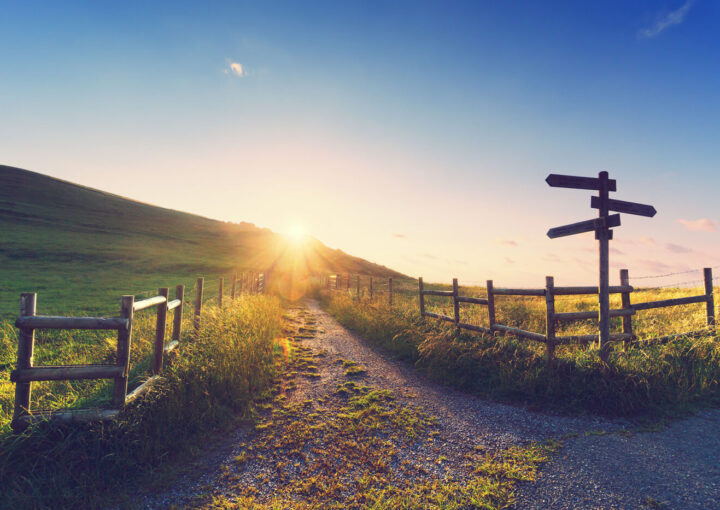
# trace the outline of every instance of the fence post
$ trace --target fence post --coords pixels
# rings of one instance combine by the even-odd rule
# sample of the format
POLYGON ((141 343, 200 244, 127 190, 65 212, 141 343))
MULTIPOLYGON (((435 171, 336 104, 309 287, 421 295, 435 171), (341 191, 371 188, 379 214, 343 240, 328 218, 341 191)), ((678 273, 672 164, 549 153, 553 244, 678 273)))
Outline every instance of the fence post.
POLYGON ((222 309, 223 303, 223 288, 224 278, 220 277, 222 278, 219 278, 218 301, 218 308, 222 309))
POLYGON ((175 291, 175 298, 180 301, 180 305, 174 309, 173 314, 173 321, 172 340, 176 341, 180 341, 182 322, 182 314, 184 306, 184 285, 177 285, 175 291))
POLYGON ((546 276, 546 290, 545 294, 546 304, 546 339, 547 361, 548 369, 552 369, 554 365, 555 351, 555 311, 554 288, 554 278, 551 276, 546 276))
POLYGON ((167 311, 167 307, 169 292, 169 288, 161 288, 157 290, 159 295, 165 297, 165 303, 157 306, 155 341, 154 348, 154 355, 153 374, 157 375, 161 373, 163 364, 163 358, 165 342, 167 311))
POLYGON ((388 283, 389 290, 388 301, 390 307, 392 307, 393 303, 393 281, 392 277, 390 277, 388 283))
POLYGON ((204 278, 201 277, 197 279, 196 286, 196 296, 194 310, 194 327, 195 335, 197 335, 200 329, 203 292, 204 278))
POLYGON ((419 298, 420 314, 423 319, 425 315, 424 292, 423 278, 419 276, 418 282, 419 294, 419 298))
MULTIPOLYGON (((623 333, 629 334, 633 335, 632 322, 632 316, 628 315, 624 315, 622 318, 623 333)), ((631 301, 630 292, 621 292, 621 305, 623 309, 627 309, 631 308, 631 301)), ((620 286, 629 286, 629 273, 628 269, 620 269, 620 286)), ((631 343, 632 338, 624 341, 624 350, 627 351, 631 343)))
POLYGON ((458 285, 458 278, 453 278, 452 284, 454 320, 455 324, 459 332, 460 312, 460 305, 458 299, 459 292, 458 285))
POLYGON ((707 298, 706 306, 707 314, 707 326, 715 326, 714 295, 713 297, 713 285, 712 268, 704 268, 705 291, 707 298))
POLYGON ((134 307, 134 296, 130 295, 126 295, 121 297, 121 309, 120 316, 128 320, 128 326, 126 330, 118 330, 116 362, 118 366, 124 367, 123 375, 114 379, 113 396, 112 403, 113 407, 120 409, 124 406, 127 392, 128 378, 130 366, 130 360, 131 338, 134 316, 133 305, 134 307))
POLYGON ((486 283, 488 306, 489 327, 493 332, 495 325, 496 320, 495 307, 493 286, 493 280, 487 280, 486 283))
MULTIPOLYGON (((16 382, 15 395, 14 411, 12 427, 15 432, 19 432, 23 427, 17 420, 22 416, 29 415, 31 404, 31 382, 16 382)), ((34 341, 34 329, 21 329, 18 338, 17 361, 17 369, 24 369, 33 367, 34 341)), ((36 301, 37 295, 34 293, 22 293, 20 300, 20 317, 36 315, 36 301)))
POLYGON ((360 301, 361 296, 360 293, 361 289, 360 288, 360 275, 356 275, 356 292, 358 301, 360 301))
POLYGON ((349 272, 347 275, 346 288, 346 289, 349 293, 350 290, 351 284, 351 276, 349 272))
POLYGON ((236 272, 233 276, 231 291, 231 300, 235 301, 236 293, 237 278, 237 274, 236 272))
POLYGON ((341 274, 336 274, 335 285, 335 290, 337 290, 339 289, 340 275, 341 274))
POLYGON ((370 300, 373 300, 373 293, 374 295, 373 286, 373 280, 372 276, 370 276, 369 287, 370 300))

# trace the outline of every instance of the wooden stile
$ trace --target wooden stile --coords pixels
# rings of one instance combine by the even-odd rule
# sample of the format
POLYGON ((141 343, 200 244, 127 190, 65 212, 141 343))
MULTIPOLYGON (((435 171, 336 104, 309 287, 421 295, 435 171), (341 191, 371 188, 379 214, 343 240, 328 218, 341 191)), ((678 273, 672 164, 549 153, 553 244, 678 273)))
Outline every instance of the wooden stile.
POLYGON ((180 303, 178 307, 173 310, 173 326, 171 338, 174 341, 179 341, 181 336, 182 320, 184 297, 184 285, 177 285, 175 291, 175 297, 180 303))
POLYGON ((546 342, 547 360, 548 368, 553 369, 555 362, 555 310, 554 287, 554 278, 551 276, 546 276, 546 290, 545 294, 546 306, 546 342))
MULTIPOLYGON (((158 375, 162 371, 165 342, 166 325, 167 319, 167 308, 166 304, 160 304, 157 309, 156 322, 156 328, 154 348, 154 353, 153 374, 158 375)), ((169 288, 160 288, 158 291, 159 295, 163 296, 167 300, 169 293, 169 288)))
POLYGON ((131 340, 134 311, 134 296, 130 296, 126 295, 121 298, 121 309, 120 313, 121 317, 128 319, 129 326, 126 330, 118 330, 116 362, 118 366, 123 367, 123 375, 114 379, 112 404, 114 408, 121 409, 124 405, 127 392, 128 377, 130 365, 130 358, 131 340))
MULTIPOLYGON (((29 416, 31 405, 32 382, 16 383, 15 394, 14 414, 13 416, 12 427, 15 432, 22 430, 24 426, 20 419, 24 416, 29 416)), ((35 338, 33 329, 20 329, 18 337, 17 364, 17 370, 30 369, 33 365, 34 343, 35 338)), ((34 293, 22 293, 20 301, 20 317, 34 316, 36 313, 36 303, 37 295, 34 293)))
POLYGON ((419 304, 421 317, 425 317, 425 306, 424 299, 423 278, 419 277, 418 281, 419 295, 419 304))
POLYGON ((715 326, 715 313, 714 306, 713 285, 712 268, 704 268, 704 279, 705 289, 707 300, 706 304, 707 320, 707 326, 715 326))
POLYGON ((203 292, 204 278, 201 277, 196 280, 196 296, 194 310, 194 332, 196 336, 199 332, 201 324, 201 314, 202 306, 203 292))

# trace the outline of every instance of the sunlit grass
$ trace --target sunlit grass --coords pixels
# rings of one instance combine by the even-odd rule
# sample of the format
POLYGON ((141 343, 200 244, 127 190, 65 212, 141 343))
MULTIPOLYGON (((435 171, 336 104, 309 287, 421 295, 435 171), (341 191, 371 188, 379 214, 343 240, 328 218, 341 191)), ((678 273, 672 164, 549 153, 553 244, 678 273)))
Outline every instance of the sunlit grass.
MULTIPOLYGON (((525 402, 551 409, 630 416, 678 413, 699 406, 720 404, 720 343, 716 334, 708 334, 694 338, 682 336, 665 345, 649 345, 642 341, 625 351, 622 344, 615 345, 608 365, 600 361, 597 346, 557 346, 556 351, 557 362, 554 371, 547 368, 545 344, 511 336, 492 336, 456 330, 451 324, 420 316, 417 294, 397 292, 392 310, 383 299, 357 301, 345 292, 324 292, 320 293, 323 306, 343 324, 397 355, 413 363, 421 370, 444 383, 505 401, 525 402)), ((642 340, 671 334, 700 329, 705 326, 705 303, 638 312, 633 318, 634 330, 642 340)), ((502 296, 496 302, 498 322, 545 334, 545 302, 540 298, 502 296)), ((558 300, 557 311, 597 309, 596 298, 566 296, 558 300)), ((643 293, 647 301, 699 294, 699 289, 665 289, 643 293)), ((463 322, 487 325, 486 306, 463 307, 461 314, 463 322)), ((597 322, 588 320, 574 323, 560 329, 560 334, 597 334, 597 322)), ((452 315, 449 298, 431 297, 427 302, 427 310, 452 315)), ((482 289, 464 289, 462 295, 482 295, 482 289)), ((620 326, 620 319, 613 319, 616 332, 620 326)))
MULTIPOLYGON (((133 484, 137 477, 160 465, 165 464, 194 444, 206 433, 227 423, 250 417, 252 402, 266 395, 286 352, 276 341, 281 329, 282 308, 278 299, 266 296, 244 296, 220 310, 212 305, 206 308, 198 337, 185 336, 175 354, 171 355, 163 373, 163 378, 148 395, 125 410, 116 421, 86 426, 58 427, 49 424, 32 428, 18 436, 10 435, 9 426, 12 409, 12 393, 3 386, 0 444, 0 485, 4 488, 0 504, 16 508, 33 507, 105 507, 107 496, 118 492, 127 493, 125 484, 133 484)), ((80 384, 73 382, 53 387, 36 384, 33 388, 33 403, 46 408, 76 407, 90 402, 102 404, 107 401, 109 386, 88 380, 80 384)), ((86 346, 79 340, 73 341, 71 350, 49 349, 41 343, 38 347, 39 354, 55 361, 97 362, 103 356, 110 356, 109 341, 88 337, 86 346), (106 351, 98 350, 98 343, 109 346, 106 351)), ((132 386, 148 376, 154 317, 139 317, 134 334, 132 386)))

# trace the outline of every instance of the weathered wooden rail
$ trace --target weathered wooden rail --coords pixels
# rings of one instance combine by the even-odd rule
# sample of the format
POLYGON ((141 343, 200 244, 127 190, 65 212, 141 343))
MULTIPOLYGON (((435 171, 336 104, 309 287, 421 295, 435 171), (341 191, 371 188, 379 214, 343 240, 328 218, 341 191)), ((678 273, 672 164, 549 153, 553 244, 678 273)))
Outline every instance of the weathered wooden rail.
POLYGON ((363 290, 367 291, 365 295, 372 300, 377 296, 383 294, 387 294, 387 302, 391 307, 393 304, 393 278, 388 276, 387 280, 371 276, 364 277, 358 274, 354 275, 348 274, 344 275, 335 274, 324 277, 321 286, 329 290, 352 292, 352 280, 355 279, 355 296, 360 300, 363 296, 363 290), (364 288, 362 282, 367 282, 364 288))
MULTIPOLYGON (((16 386, 12 429, 19 433, 35 421, 50 420, 69 422, 106 420, 115 418, 124 407, 148 391, 159 378, 163 368, 164 356, 176 349, 180 345, 185 292, 184 285, 177 285, 173 301, 169 299, 169 288, 160 288, 157 295, 138 301, 131 295, 122 296, 119 317, 70 317, 37 315, 37 293, 22 293, 20 301, 20 314, 14 325, 19 329, 17 365, 10 375, 10 379, 16 386), (116 360, 114 364, 98 364, 51 366, 33 366, 35 331, 40 329, 81 330, 117 330, 116 360), (31 410, 32 383, 41 381, 88 380, 105 379, 114 380, 110 408, 51 410, 31 410), (153 349, 152 376, 128 394, 128 384, 133 326, 136 312, 156 308, 156 322, 153 349), (171 341, 166 343, 167 312, 173 312, 171 341)), ((266 277, 264 273, 250 273, 241 280, 240 292, 255 293, 264 293, 266 277)), ((194 321, 195 335, 199 330, 202 310, 204 279, 198 278, 196 286, 194 321)), ((223 303, 223 279, 220 277, 217 303, 221 308, 223 303)), ((237 275, 233 275, 231 299, 235 299, 236 293, 237 275)))
MULTIPOLYGON (((562 322, 593 319, 599 320, 599 311, 555 312, 555 296, 599 294, 599 287, 589 286, 555 287, 553 277, 547 276, 545 289, 527 289, 495 288, 492 279, 486 282, 487 298, 459 296, 458 279, 453 279, 452 290, 425 290, 422 277, 418 281, 419 307, 421 316, 454 323, 458 329, 463 329, 485 333, 496 333, 509 334, 546 344, 548 364, 553 364, 555 345, 586 344, 599 341, 599 334, 557 336, 556 331, 557 323, 562 322), (495 296, 527 296, 544 297, 546 306, 546 330, 544 334, 496 323, 495 304, 495 296), (462 322, 460 314, 460 303, 483 305, 487 307, 489 328, 462 322), (453 317, 446 315, 426 311, 425 296, 436 296, 451 297, 453 305, 453 317)), ((707 329, 651 339, 653 343, 663 343, 682 336, 703 334, 715 328, 715 317, 712 268, 704 268, 704 279, 705 293, 700 295, 647 302, 631 303, 631 295, 636 289, 629 284, 629 274, 627 268, 620 271, 620 286, 609 286, 609 294, 621 294, 621 309, 609 310, 609 317, 622 317, 622 332, 610 334, 609 341, 614 342, 623 341, 626 348, 637 339, 632 327, 632 316, 639 311, 673 306, 706 303, 707 329)))

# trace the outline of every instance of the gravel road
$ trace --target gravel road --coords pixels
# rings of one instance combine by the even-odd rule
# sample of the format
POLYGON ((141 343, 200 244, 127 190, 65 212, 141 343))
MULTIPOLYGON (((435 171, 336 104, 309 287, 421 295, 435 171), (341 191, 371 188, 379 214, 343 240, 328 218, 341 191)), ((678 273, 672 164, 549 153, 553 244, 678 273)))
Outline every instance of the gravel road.
MULTIPOLYGON (((563 438, 563 446, 554 459, 542 467, 537 482, 521 484, 518 488, 516 508, 720 508, 720 410, 707 411, 683 421, 676 422, 659 432, 629 433, 630 424, 623 421, 589 417, 570 417, 537 413, 522 407, 489 402, 428 381, 407 364, 390 359, 341 326, 312 300, 301 313, 312 321, 314 332, 303 339, 303 345, 324 355, 316 359, 317 377, 299 380, 289 399, 322 402, 345 380, 341 360, 352 360, 368 368, 362 384, 392 391, 401 405, 415 407, 436 418, 439 431, 432 452, 441 451, 444 456, 461 458, 473 449, 502 450, 508 447, 551 438, 563 438)), ((203 457, 192 462, 170 490, 144 497, 138 506, 146 508, 166 507, 171 505, 192 506, 193 497, 202 492, 223 490, 221 481, 247 441, 251 441, 255 433, 250 427, 241 427, 214 445, 203 457)), ((232 476, 244 484, 251 484, 265 468, 255 462, 245 466, 232 476)), ((399 445, 400 455, 408 458, 430 456, 430 451, 410 451, 417 447, 399 445)), ((260 498, 276 489, 271 481, 258 488, 260 498)))

